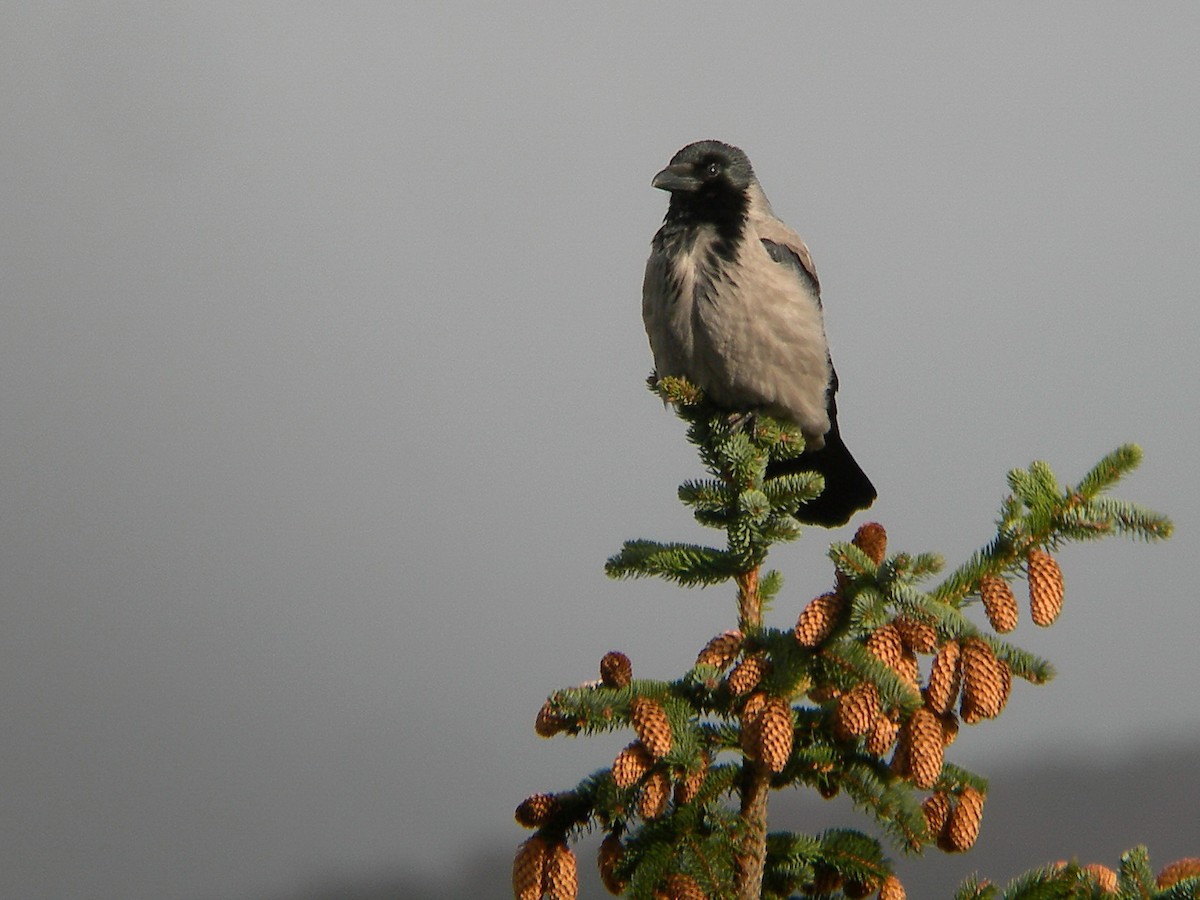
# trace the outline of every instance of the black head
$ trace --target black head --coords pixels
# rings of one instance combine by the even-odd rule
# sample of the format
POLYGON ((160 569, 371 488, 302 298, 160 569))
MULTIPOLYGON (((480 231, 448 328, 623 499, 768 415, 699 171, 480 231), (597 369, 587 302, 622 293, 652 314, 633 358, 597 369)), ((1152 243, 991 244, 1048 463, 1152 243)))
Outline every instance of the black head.
POLYGON ((653 186, 670 192, 674 195, 683 194, 712 195, 732 192, 743 193, 755 178, 748 156, 739 148, 718 141, 708 140, 693 143, 683 148, 675 154, 667 168, 657 174, 652 182, 653 186))
POLYGON ((749 202, 748 188, 756 180, 749 159, 739 148, 717 141, 708 140, 690 144, 676 153, 668 166, 654 177, 651 186, 671 192, 667 221, 687 226, 705 223, 715 225, 720 233, 731 240, 738 236, 749 202))

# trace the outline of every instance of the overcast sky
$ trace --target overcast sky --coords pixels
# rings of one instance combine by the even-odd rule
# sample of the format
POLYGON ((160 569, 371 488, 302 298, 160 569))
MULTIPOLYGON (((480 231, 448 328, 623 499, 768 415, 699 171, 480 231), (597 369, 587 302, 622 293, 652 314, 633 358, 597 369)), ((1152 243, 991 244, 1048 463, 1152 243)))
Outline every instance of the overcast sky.
MULTIPOLYGON (((628 736, 541 741, 532 718, 548 692, 592 677, 603 651, 624 649, 640 676, 674 678, 734 615, 729 592, 605 580, 601 564, 628 537, 707 538, 675 500, 675 485, 698 472, 680 425, 642 386, 652 363, 639 316, 642 264, 668 199, 648 182, 680 146, 704 137, 746 149, 777 212, 807 239, 821 277, 845 439, 880 491, 869 517, 887 525, 894 549, 941 551, 953 565, 990 537, 1007 470, 1041 457, 1070 481, 1120 442, 1140 442, 1147 460, 1117 493, 1173 515, 1178 535, 1166 544, 1103 543, 1065 549, 1067 607, 1055 629, 1019 628, 1015 641, 1053 659, 1062 674, 1049 688, 1019 687, 1003 719, 966 730, 951 758, 981 770, 1034 754, 1095 755, 1200 734, 1197 600, 1200 282, 1200 8, 1192 2, 1144 4, 617 4, 0 3, 0 770, 0 892, 3 896, 246 900, 285 896, 316 877, 398 867, 436 873, 483 846, 522 839, 511 810, 530 791, 563 789, 609 761, 628 736)), ((824 550, 853 531, 815 529, 771 558, 788 580, 770 622, 785 627, 832 578, 824 550)))

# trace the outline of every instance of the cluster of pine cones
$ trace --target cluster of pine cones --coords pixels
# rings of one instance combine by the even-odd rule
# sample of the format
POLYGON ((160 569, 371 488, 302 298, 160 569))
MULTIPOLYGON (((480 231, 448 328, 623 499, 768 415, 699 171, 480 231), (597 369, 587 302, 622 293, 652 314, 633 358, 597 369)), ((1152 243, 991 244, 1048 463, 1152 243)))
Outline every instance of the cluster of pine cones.
MULTIPOLYGON (((891 771, 926 791, 939 782, 946 747, 954 740, 960 721, 971 724, 998 716, 1008 701, 1013 674, 984 638, 941 639, 932 624, 902 615, 868 635, 865 648, 923 697, 924 703, 904 721, 898 711, 886 709, 877 686, 865 680, 844 691, 820 684, 808 693, 818 703, 833 701, 833 731, 841 741, 865 738, 864 749, 881 758, 892 752, 891 771), (921 687, 918 653, 934 656, 925 686, 921 687)), ((743 753, 773 773, 782 772, 792 754, 795 728, 790 700, 759 689, 771 666, 763 652, 744 652, 745 636, 735 629, 715 636, 700 652, 695 664, 725 672, 725 685, 737 704, 743 753)), ((618 754, 610 770, 616 786, 624 790, 638 785, 637 812, 646 821, 662 816, 673 799, 677 805, 689 802, 703 786, 709 761, 706 755, 693 772, 661 764, 672 748, 672 733, 666 710, 658 700, 640 695, 630 702, 629 721, 638 737, 618 754)), ((521 845, 513 865, 513 887, 516 900, 574 900, 578 893, 577 860, 564 839, 550 840, 538 833, 521 845)), ((951 791, 936 791, 922 804, 928 832, 946 852, 962 852, 974 845, 980 826, 985 795, 964 784, 951 791)), ((1053 556, 1035 548, 1026 555, 1031 617, 1040 626, 1050 625, 1062 610, 1064 578, 1053 556)), ((800 615, 793 632, 800 646, 816 652, 835 632, 847 610, 846 579, 839 573, 836 589, 812 600, 800 615)), ((1019 612, 1011 586, 1003 577, 992 575, 982 578, 977 589, 990 625, 1000 634, 1015 629, 1019 612)), ((602 882, 617 896, 627 887, 616 874, 624 850, 619 834, 609 834, 600 846, 598 862, 602 882)), ((556 795, 534 794, 517 807, 516 818, 525 827, 540 828, 552 820, 560 803, 556 795)), ((611 651, 600 661, 601 684, 620 689, 632 681, 632 666, 626 655, 611 651)), ((887 537, 883 526, 871 522, 858 530, 853 543, 878 565, 886 555, 887 537)), ((666 900, 706 900, 704 890, 686 874, 675 874, 664 880, 658 895, 666 900)), ((539 713, 535 728, 542 737, 577 729, 577 724, 558 718, 549 700, 539 713)), ((868 885, 857 897, 878 891, 879 900, 904 900, 904 889, 894 875, 881 884, 868 885)))
MULTIPOLYGON (((960 720, 968 725, 998 716, 1006 705, 1012 686, 1012 672, 1005 661, 997 657, 990 643, 980 637, 940 640, 933 624, 903 614, 866 637, 865 648, 924 698, 924 703, 903 722, 897 710, 885 710, 877 685, 865 680, 842 692, 820 685, 809 694, 818 703, 834 698, 834 734, 843 741, 865 737, 864 749, 880 758, 892 751, 891 770, 925 791, 934 787, 942 771, 945 749, 956 738, 960 720), (918 654, 934 655, 925 687, 921 687, 918 654)), ((951 793, 938 791, 923 803, 928 831, 945 852, 962 852, 973 846, 979 831, 985 795, 966 784, 951 793)), ((1034 548, 1026 556, 1031 616, 1037 625, 1050 626, 1062 609, 1064 586, 1061 570, 1051 554, 1034 548)), ((800 645, 816 651, 835 632, 845 608, 845 581, 839 572, 837 589, 813 599, 799 616, 794 632, 800 645)), ((979 594, 990 625, 999 633, 1011 632, 1017 626, 1018 606, 1010 584, 1001 576, 989 575, 980 579, 979 594)), ((886 555, 887 536, 881 524, 869 523, 858 530, 853 543, 879 566, 886 555)))

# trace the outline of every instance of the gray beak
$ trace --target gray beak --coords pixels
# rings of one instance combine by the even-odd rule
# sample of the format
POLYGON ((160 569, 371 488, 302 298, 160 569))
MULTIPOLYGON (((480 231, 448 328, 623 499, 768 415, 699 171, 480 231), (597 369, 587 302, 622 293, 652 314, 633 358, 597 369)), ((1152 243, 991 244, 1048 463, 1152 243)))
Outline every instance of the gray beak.
POLYGON ((651 183, 652 187, 671 192, 694 192, 701 186, 702 180, 696 176, 692 165, 682 163, 667 167, 655 175, 651 183))

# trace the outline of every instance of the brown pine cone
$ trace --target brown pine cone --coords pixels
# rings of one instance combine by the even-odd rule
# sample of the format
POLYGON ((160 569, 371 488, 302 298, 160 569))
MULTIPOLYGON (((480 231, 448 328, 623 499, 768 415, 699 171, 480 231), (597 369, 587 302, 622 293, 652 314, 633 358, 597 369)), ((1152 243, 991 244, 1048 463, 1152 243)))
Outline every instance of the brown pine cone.
POLYGON ((600 674, 602 683, 606 686, 612 688, 622 688, 630 684, 632 677, 632 667, 630 659, 624 654, 617 651, 610 651, 604 655, 600 663, 600 674))
POLYGON ((708 665, 719 669, 723 669, 728 666, 741 650, 744 640, 743 632, 736 630, 730 630, 713 637, 700 652, 697 657, 695 665, 708 665))
POLYGON ((836 626, 844 604, 844 599, 839 593, 831 592, 819 596, 810 601, 798 618, 794 631, 797 640, 800 645, 807 648, 816 648, 828 638, 836 626))
POLYGON ((843 876, 836 870, 831 867, 817 865, 811 892, 815 894, 828 894, 840 890, 843 884, 843 876))
POLYGON ((906 892, 900 880, 894 875, 889 875, 885 880, 879 891, 878 900, 906 900, 906 892))
POLYGON ((638 802, 638 812, 645 820, 653 819, 663 814, 666 810, 671 791, 670 779, 665 771, 659 769, 651 772, 642 787, 638 802))
POLYGON ((906 645, 903 652, 897 673, 911 688, 914 693, 920 693, 919 673, 919 662, 914 652, 906 645))
POLYGON ((960 681, 959 659, 961 646, 956 640, 946 642, 939 650, 933 662, 926 691, 926 702, 930 709, 939 714, 945 714, 952 709, 959 693, 960 681))
POLYGON ((938 717, 941 728, 943 746, 948 747, 953 743, 957 736, 959 729, 959 721, 955 714, 951 712, 938 717))
POLYGON ((1053 623, 1061 611, 1064 597, 1064 583, 1062 573, 1057 562, 1050 554, 1038 549, 1029 551, 1027 561, 1028 583, 1031 607, 1031 615, 1034 623, 1044 628, 1053 623))
POLYGON ((845 897, 849 900, 862 900, 872 893, 880 887, 880 882, 876 880, 861 881, 855 880, 847 880, 843 886, 842 891, 845 897))
POLYGON ((634 741, 623 749, 615 759, 612 768, 613 779, 619 789, 626 789, 637 783, 651 768, 653 760, 650 754, 640 741, 634 741))
POLYGON ((735 696, 740 696, 749 692, 758 686, 762 679, 770 671, 770 664, 764 656, 760 654, 743 658, 728 675, 726 681, 730 692, 735 696))
POLYGON ((1018 606, 1011 587, 1005 579, 999 576, 988 575, 981 578, 979 588, 980 596, 988 619, 994 630, 999 633, 1008 633, 1015 629, 1018 623, 1018 606))
POLYGON ((927 830, 930 838, 936 840, 946 827, 952 808, 950 797, 946 793, 936 792, 929 797, 922 803, 922 810, 925 818, 927 830))
POLYGON ((1116 872, 1110 868, 1100 863, 1091 863, 1082 867, 1084 872, 1088 874, 1096 885, 1106 893, 1117 894, 1119 890, 1119 880, 1116 872))
POLYGON ((969 786, 964 786, 958 798, 958 801, 951 813, 946 828, 947 842, 954 852, 965 852, 974 844, 979 832, 984 802, 984 794, 969 786))
POLYGON ((757 718, 755 726, 757 741, 756 756, 772 773, 782 772, 792 752, 794 736, 794 726, 791 707, 786 701, 777 697, 770 697, 757 718))
POLYGON ((1004 662, 996 657, 989 643, 979 638, 967 638, 962 645, 960 666, 962 673, 962 702, 961 711, 964 721, 970 722, 979 718, 993 718, 999 715, 1006 703, 1011 686, 1011 673, 1004 662))
POLYGON ((525 828, 538 828, 545 824, 559 808, 558 800, 553 794, 537 793, 524 800, 517 808, 515 812, 515 820, 525 828))
POLYGON ((680 873, 670 875, 664 880, 662 888, 655 893, 655 897, 664 900, 707 900, 707 896, 698 883, 688 875, 680 873))
POLYGON ((893 624, 888 624, 876 629, 869 635, 866 641, 866 649, 904 678, 906 674, 904 659, 905 653, 905 646, 899 631, 893 624))
POLYGON ((824 704, 841 696, 844 691, 832 684, 826 683, 821 684, 815 684, 807 690, 807 696, 814 704, 824 704))
POLYGON ((756 758, 759 749, 757 736, 759 719, 768 699, 766 694, 760 690, 746 698, 739 714, 741 727, 740 736, 740 743, 744 754, 750 758, 756 758))
POLYGON ((624 847, 619 836, 614 833, 609 833, 602 842, 598 851, 597 863, 601 880, 608 892, 615 896, 620 896, 627 886, 627 882, 616 875, 616 870, 624 856, 624 847))
POLYGON ((634 729, 642 743, 655 759, 661 759, 670 752, 672 744, 672 734, 669 720, 663 707, 659 702, 649 697, 634 697, 630 704, 630 718, 634 729))
POLYGON ((739 715, 744 725, 749 722, 757 718, 766 704, 768 698, 766 693, 761 691, 756 691, 748 696, 743 703, 739 715))
POLYGON ((886 556, 887 542, 887 535, 884 526, 875 522, 869 522, 859 527, 853 539, 852 543, 865 553, 877 565, 881 564, 886 556))
POLYGON ((551 700, 547 699, 539 711, 535 723, 535 731, 539 736, 548 738, 562 732, 569 730, 568 720, 556 713, 551 700))
POLYGON ((544 893, 546 900, 576 900, 578 892, 578 877, 576 857, 565 842, 555 844, 550 850, 546 863, 544 877, 544 893))
POLYGON ((961 722, 968 725, 974 725, 983 721, 987 718, 973 700, 964 693, 960 706, 959 717, 961 722))
POLYGON ((910 764, 910 749, 909 745, 911 737, 909 730, 902 727, 898 733, 895 748, 889 766, 890 771, 899 778, 909 778, 911 773, 910 764))
POLYGON ((512 885, 515 900, 540 900, 543 893, 543 880, 549 855, 547 844, 542 837, 535 835, 520 845, 514 859, 512 871, 512 885))
POLYGON ((872 728, 880 715, 881 708, 878 688, 872 682, 861 682, 838 699, 834 721, 835 735, 844 741, 867 734, 872 728))
POLYGON ((929 709, 923 707, 916 710, 906 724, 908 735, 908 767, 912 781, 918 788, 927 789, 932 788, 940 776, 944 755, 943 732, 941 722, 929 709))
POLYGON ((674 798, 677 806, 685 805, 695 798, 702 786, 706 778, 710 762, 709 757, 706 753, 701 753, 698 767, 686 772, 681 780, 676 783, 674 791, 674 798))
POLYGON ((1156 884, 1159 889, 1165 889, 1171 887, 1181 880, 1200 875, 1200 857, 1184 857, 1164 867, 1157 876, 1156 884))
POLYGON ((937 633, 935 627, 930 623, 909 615, 903 615, 896 618, 894 624, 907 648, 918 653, 933 653, 937 648, 937 633))
POLYGON ((876 757, 883 757, 892 747, 896 740, 900 727, 898 722, 889 715, 881 714, 876 719, 868 735, 865 747, 866 751, 876 757))
POLYGON ((1003 660, 998 660, 1002 679, 1002 689, 1001 710, 1005 707, 1010 697, 1013 680, 1013 673, 1008 663, 1003 660))

